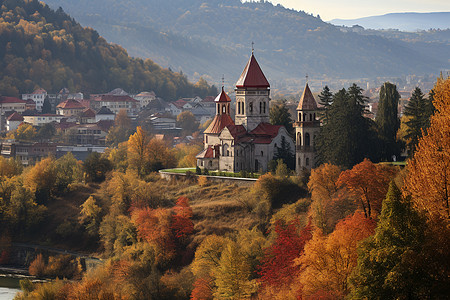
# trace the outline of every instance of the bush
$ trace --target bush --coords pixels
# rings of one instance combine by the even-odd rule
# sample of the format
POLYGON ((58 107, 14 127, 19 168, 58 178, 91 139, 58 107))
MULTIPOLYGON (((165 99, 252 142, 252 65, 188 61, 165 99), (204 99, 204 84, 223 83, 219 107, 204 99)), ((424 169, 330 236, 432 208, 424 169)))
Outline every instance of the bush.
POLYGON ((199 176, 198 179, 198 185, 202 187, 207 186, 208 184, 208 180, 207 178, 203 176, 199 176))
POLYGON ((207 168, 204 168, 203 171, 203 175, 209 175, 209 172, 207 168))
POLYGON ((197 175, 201 175, 202 172, 199 166, 196 166, 196 173, 197 175))
POLYGON ((46 265, 42 254, 38 254, 36 258, 31 263, 29 267, 29 271, 30 275, 31 275, 39 277, 43 277, 45 274, 46 265))

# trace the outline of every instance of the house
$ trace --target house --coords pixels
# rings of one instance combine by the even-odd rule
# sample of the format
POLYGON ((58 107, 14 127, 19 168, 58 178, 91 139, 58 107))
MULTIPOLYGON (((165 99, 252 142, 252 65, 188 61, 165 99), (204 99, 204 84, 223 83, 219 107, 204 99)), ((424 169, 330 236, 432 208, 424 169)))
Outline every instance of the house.
POLYGON ((182 113, 182 108, 178 106, 173 102, 172 103, 168 103, 167 111, 171 113, 172 115, 176 117, 177 116, 182 113))
POLYGON ((22 100, 27 101, 25 100, 32 99, 36 104, 36 109, 40 111, 42 110, 43 103, 46 97, 47 97, 47 93, 46 90, 40 88, 40 89, 35 90, 33 93, 29 94, 22 94, 22 100))
POLYGON ((58 115, 61 115, 67 117, 76 117, 80 115, 86 108, 86 107, 82 105, 79 101, 72 99, 67 99, 56 106, 56 111, 58 115))
POLYGON ((7 119, 6 130, 8 131, 12 131, 17 129, 19 126, 24 120, 24 118, 19 113, 15 112, 8 116, 7 119))
POLYGON ((202 168, 233 172, 238 172, 242 170, 253 171, 267 171, 269 162, 275 158, 279 148, 284 144, 294 149, 294 142, 284 126, 269 124, 269 117, 270 85, 252 53, 249 60, 236 84, 236 115, 234 121, 231 117, 231 100, 222 86, 222 91, 214 100, 216 111, 213 121, 204 132, 204 150, 197 155, 197 166, 202 168))
POLYGON ((212 119, 214 116, 215 115, 210 112, 210 110, 205 109, 199 102, 194 108, 190 109, 190 110, 195 117, 200 123, 201 124, 205 123, 208 120, 212 119))
POLYGON ((150 120, 153 128, 155 131, 168 130, 172 130, 176 128, 176 119, 161 115, 162 114, 154 114, 150 116, 150 120))
POLYGON ((119 95, 106 94, 100 95, 91 96, 91 107, 96 110, 98 110, 104 106, 106 107, 114 113, 118 114, 120 110, 125 110, 130 117, 134 117, 138 114, 140 107, 140 103, 136 100, 127 95, 119 95))
POLYGON ((45 124, 54 122, 59 123, 61 122, 61 119, 66 118, 62 115, 54 114, 42 114, 35 111, 27 111, 22 114, 23 116, 24 122, 30 124, 34 126, 42 126, 45 124))
POLYGON ((94 123, 95 124, 80 124, 72 127, 67 131, 69 139, 68 140, 69 143, 75 145, 97 145, 104 146, 106 141, 107 131, 101 128, 98 124, 94 123))
POLYGON ((68 145, 64 145, 62 146, 57 146, 56 151, 56 158, 59 158, 65 155, 70 152, 78 160, 84 161, 92 152, 103 153, 104 153, 107 148, 108 147, 102 146, 80 146, 68 145))
POLYGON ((90 108, 87 108, 81 112, 79 116, 79 123, 82 124, 96 123, 96 112, 90 108))
POLYGON ((32 143, 13 140, 9 140, 1 142, 0 147, 0 155, 6 158, 12 158, 16 159, 26 166, 31 165, 51 155, 56 155, 56 145, 52 143, 48 143, 34 142, 32 143))
POLYGON ((6 128, 6 122, 7 122, 6 118, 14 112, 16 112, 21 113, 25 111, 26 101, 20 99, 15 97, 0 96, 0 131, 5 130, 6 128))
POLYGON ((151 103, 152 102, 156 100, 156 94, 152 91, 150 92, 142 92, 138 94, 134 97, 134 99, 140 102, 140 107, 141 109, 145 107, 151 103))
POLYGON ((101 120, 110 120, 114 121, 115 119, 115 114, 109 109, 105 106, 102 106, 97 112, 95 118, 95 122, 99 122, 101 120))
POLYGON ((25 110, 36 110, 36 102, 34 100, 30 99, 28 99, 27 101, 26 99, 25 110))

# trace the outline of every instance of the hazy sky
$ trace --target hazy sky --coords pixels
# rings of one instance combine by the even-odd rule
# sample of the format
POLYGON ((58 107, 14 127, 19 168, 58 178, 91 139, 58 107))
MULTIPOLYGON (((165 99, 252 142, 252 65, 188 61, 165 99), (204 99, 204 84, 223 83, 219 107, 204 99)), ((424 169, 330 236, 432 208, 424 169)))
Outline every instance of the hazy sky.
POLYGON ((369 16, 378 15, 395 12, 427 12, 450 11, 450 0, 268 0, 274 4, 280 3, 285 7, 304 11, 315 15, 319 14, 323 20, 327 21, 335 18, 346 19, 350 19, 369 16))

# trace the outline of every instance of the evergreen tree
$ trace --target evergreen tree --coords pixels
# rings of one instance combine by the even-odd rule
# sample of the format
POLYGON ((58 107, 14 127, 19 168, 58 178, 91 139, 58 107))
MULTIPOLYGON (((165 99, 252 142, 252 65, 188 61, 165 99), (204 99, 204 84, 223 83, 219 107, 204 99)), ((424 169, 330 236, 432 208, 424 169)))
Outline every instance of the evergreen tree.
POLYGON ((319 134, 316 139, 316 143, 319 163, 323 163, 327 162, 332 164, 350 168, 354 165, 362 161, 365 157, 369 157, 373 161, 377 161, 373 154, 373 134, 370 121, 363 116, 366 98, 362 94, 362 89, 355 84, 349 88, 348 92, 343 89, 334 94, 332 103, 328 111, 328 122, 322 126, 319 134))
POLYGON ((416 263, 421 252, 421 247, 424 241, 425 222, 414 209, 409 199, 403 199, 400 191, 395 184, 391 182, 387 196, 383 203, 380 218, 374 235, 363 242, 359 248, 357 266, 350 281, 352 286, 351 299, 430 299, 426 296, 426 281, 427 277, 426 270, 416 263))
POLYGON ((274 160, 276 160, 281 159, 286 165, 289 169, 294 170, 295 170, 295 155, 291 148, 289 143, 286 140, 284 136, 282 136, 281 143, 280 147, 276 147, 276 152, 274 156, 274 160))
POLYGON ((50 102, 48 96, 44 99, 44 100, 42 108, 42 113, 47 114, 51 113, 52 111, 51 103, 50 102))
POLYGON ((270 110, 269 116, 270 118, 270 123, 273 125, 283 125, 289 133, 293 134, 293 121, 290 114, 288 109, 285 104, 286 103, 281 103, 283 104, 273 106, 270 110))
POLYGON ((400 152, 399 144, 396 140, 397 133, 400 124, 398 116, 398 104, 400 96, 395 85, 386 81, 382 86, 380 90, 378 110, 376 117, 376 122, 379 132, 381 151, 380 156, 381 154, 382 159, 391 160, 393 155, 399 156, 400 152))
POLYGON ((406 121, 407 129, 406 133, 407 144, 410 151, 410 156, 414 153, 419 140, 422 136, 422 130, 426 130, 429 126, 430 122, 430 118, 434 110, 433 104, 430 99, 433 97, 433 93, 431 91, 429 99, 424 98, 424 95, 419 87, 416 87, 412 94, 410 99, 407 105, 406 104, 404 115, 409 117, 408 121, 406 121))
POLYGON ((320 119, 325 125, 328 121, 328 110, 330 106, 332 103, 333 95, 327 85, 326 84, 322 91, 319 95, 319 104, 323 105, 323 113, 320 115, 320 119))

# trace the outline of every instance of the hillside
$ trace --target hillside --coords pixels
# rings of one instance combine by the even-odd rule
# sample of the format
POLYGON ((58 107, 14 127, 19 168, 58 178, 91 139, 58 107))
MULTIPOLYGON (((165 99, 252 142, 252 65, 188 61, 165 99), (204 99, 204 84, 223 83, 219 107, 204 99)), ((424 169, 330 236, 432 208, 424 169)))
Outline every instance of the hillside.
POLYGON ((395 29, 403 31, 410 31, 434 29, 450 29, 450 12, 434 12, 432 13, 392 13, 383 15, 367 17, 355 19, 334 19, 329 22, 336 25, 343 25, 348 26, 359 25, 365 28, 372 29, 395 29))
POLYGON ((132 55, 148 57, 165 66, 169 66, 175 70, 181 70, 189 76, 196 78, 200 75, 207 75, 209 79, 218 82, 224 73, 226 85, 234 85, 249 55, 252 41, 255 41, 255 53, 273 87, 282 88, 286 86, 299 85, 307 74, 313 79, 325 82, 340 78, 363 78, 404 75, 409 74, 437 74, 442 69, 448 67, 448 57, 438 57, 417 51, 407 42, 400 40, 392 40, 377 36, 366 36, 351 32, 345 33, 337 27, 304 12, 287 9, 279 5, 275 6, 268 2, 259 3, 242 3, 238 0, 216 0, 212 1, 194 0, 185 1, 177 0, 161 1, 151 0, 114 1, 98 0, 90 1, 46 0, 48 4, 56 8, 60 6, 84 25, 96 28, 104 36, 128 49, 132 55))
POLYGON ((50 92, 57 92, 66 86, 72 91, 82 91, 87 94, 104 92, 119 87, 133 93, 145 90, 154 90, 158 96, 171 100, 178 98, 198 95, 203 96, 216 94, 216 89, 204 84, 194 85, 188 82, 186 76, 161 67, 149 59, 131 59, 123 48, 114 44, 110 44, 95 31, 91 28, 84 28, 60 9, 55 11, 39 1, 10 0, 2 2, 0 10, 0 68, 0 94, 14 96, 32 91, 39 86, 50 92))

